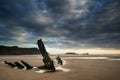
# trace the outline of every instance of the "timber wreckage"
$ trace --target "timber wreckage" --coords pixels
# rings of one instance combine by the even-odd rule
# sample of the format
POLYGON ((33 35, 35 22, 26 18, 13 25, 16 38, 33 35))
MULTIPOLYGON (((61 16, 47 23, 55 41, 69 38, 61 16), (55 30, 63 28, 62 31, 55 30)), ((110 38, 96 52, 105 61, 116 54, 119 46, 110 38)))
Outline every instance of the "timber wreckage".
MULTIPOLYGON (((41 54, 43 58, 42 60, 43 61, 44 65, 37 67, 37 69, 45 69, 45 70, 48 70, 52 72, 55 72, 56 71, 53 60, 49 56, 48 52, 46 50, 45 46, 45 47, 43 42, 42 39, 40 39, 37 41, 38 47, 41 54)), ((24 61, 23 60, 21 60, 21 63, 16 61, 15 62, 8 62, 8 61, 4 61, 5 64, 9 65, 11 68, 17 67, 18 69, 23 69, 23 68, 26 68, 26 70, 30 70, 30 69, 33 69, 33 66, 30 65, 31 65, 24 61), (22 63, 22 64, 21 64, 22 63)), ((58 64, 62 65, 63 64, 61 58, 58 56, 56 59, 57 60, 58 64)))

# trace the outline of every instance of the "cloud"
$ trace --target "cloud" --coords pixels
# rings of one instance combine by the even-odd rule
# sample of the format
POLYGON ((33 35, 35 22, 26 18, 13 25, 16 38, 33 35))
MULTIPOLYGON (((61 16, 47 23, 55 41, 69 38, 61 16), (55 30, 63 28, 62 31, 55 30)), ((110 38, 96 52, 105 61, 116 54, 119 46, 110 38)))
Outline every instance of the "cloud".
POLYGON ((120 22, 120 1, 118 0, 89 0, 38 0, 23 0, 25 1, 17 0, 10 0, 12 1, 6 0, 1 0, 0 3, 0 43, 3 44, 6 42, 8 42, 5 44, 9 44, 12 40, 12 43, 18 43, 25 46, 25 44, 32 44, 36 43, 37 39, 41 38, 44 40, 48 47, 55 47, 55 46, 59 48, 96 48, 113 48, 118 49, 120 48, 119 44, 120 40, 119 34, 120 36, 120 26, 119 28, 120 22))

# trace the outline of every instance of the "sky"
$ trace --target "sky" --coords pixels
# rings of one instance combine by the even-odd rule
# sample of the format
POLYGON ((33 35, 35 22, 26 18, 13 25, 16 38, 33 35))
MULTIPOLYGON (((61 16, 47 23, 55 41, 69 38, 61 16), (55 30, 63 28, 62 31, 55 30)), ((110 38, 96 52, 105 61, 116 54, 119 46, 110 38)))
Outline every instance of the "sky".
POLYGON ((69 52, 84 53, 88 52, 92 54, 96 53, 99 54, 115 54, 120 53, 120 0, 0 0, 0 45, 10 46, 29 47, 37 47, 37 41, 38 39, 42 39, 49 53, 54 54, 69 52))

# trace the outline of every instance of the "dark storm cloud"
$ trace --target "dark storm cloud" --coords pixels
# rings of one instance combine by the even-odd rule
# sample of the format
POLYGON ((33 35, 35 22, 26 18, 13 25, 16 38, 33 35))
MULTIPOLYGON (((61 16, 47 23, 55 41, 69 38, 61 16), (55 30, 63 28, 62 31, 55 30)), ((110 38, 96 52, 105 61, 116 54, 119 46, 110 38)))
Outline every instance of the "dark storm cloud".
POLYGON ((29 42, 27 43, 33 42, 42 37, 48 45, 50 47, 52 47, 56 46, 63 49, 63 45, 65 48, 97 48, 95 47, 102 48, 113 48, 118 49, 120 48, 119 44, 120 40, 119 34, 120 35, 120 7, 120 1, 118 0, 61 0, 11 0, 1 0, 0 3, 0 42, 8 41, 12 41, 25 42, 23 43, 29 42))

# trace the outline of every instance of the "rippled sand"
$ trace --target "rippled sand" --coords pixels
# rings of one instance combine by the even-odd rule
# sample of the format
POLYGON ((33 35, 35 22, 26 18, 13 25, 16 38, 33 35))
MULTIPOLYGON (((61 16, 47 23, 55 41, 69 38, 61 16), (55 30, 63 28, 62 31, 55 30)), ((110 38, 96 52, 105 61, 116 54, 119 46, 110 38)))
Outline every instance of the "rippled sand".
POLYGON ((0 80, 120 80, 120 62, 119 58, 110 58, 102 56, 95 58, 97 57, 71 57, 73 56, 67 57, 63 56, 64 62, 65 64, 62 66, 57 65, 56 67, 57 71, 55 72, 44 73, 37 71, 39 72, 32 71, 34 70, 29 70, 13 69, 6 65, 2 63, 2 62, 6 60, 11 62, 16 61, 24 60, 25 61, 34 66, 38 66, 43 65, 42 60, 42 58, 38 56, 39 57, 33 56, 4 56, 0 57, 0 80))

